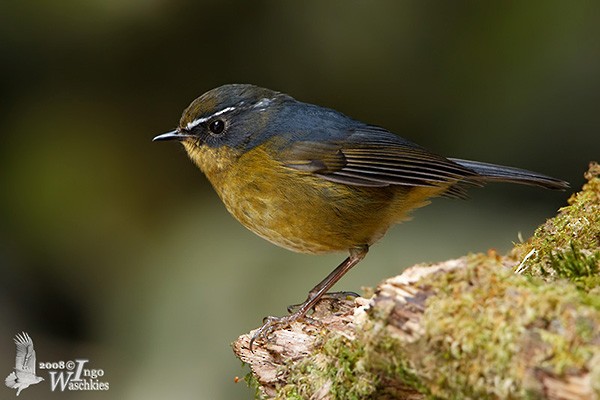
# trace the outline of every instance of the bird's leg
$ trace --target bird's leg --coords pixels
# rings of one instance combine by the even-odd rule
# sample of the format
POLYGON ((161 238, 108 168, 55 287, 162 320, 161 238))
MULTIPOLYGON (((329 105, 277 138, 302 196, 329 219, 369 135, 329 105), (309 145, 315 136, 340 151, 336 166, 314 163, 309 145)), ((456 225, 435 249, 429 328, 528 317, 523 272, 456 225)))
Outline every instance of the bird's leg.
MULTIPOLYGON (((360 297, 360 294, 352 291, 336 291, 334 292, 327 292, 322 295, 319 300, 321 301, 330 299, 333 300, 343 300, 351 298, 355 298, 360 297)), ((287 307, 288 312, 293 313, 297 309, 303 305, 303 302, 298 304, 294 304, 287 307)))
MULTIPOLYGON (((306 315, 327 293, 328 290, 335 285, 335 283, 353 267, 365 257, 368 251, 368 246, 357 248, 350 249, 350 256, 347 258, 335 269, 309 292, 306 301, 298 305, 290 306, 293 308, 298 308, 298 310, 291 314, 290 317, 296 315, 295 320, 306 315)), ((347 292, 339 292, 346 294, 347 292)))
POLYGON ((253 343, 258 339, 265 337, 276 328, 286 326, 295 321, 305 316, 319 301, 335 283, 353 267, 361 261, 366 255, 368 251, 368 246, 364 245, 350 249, 350 255, 325 278, 310 291, 305 302, 299 305, 297 310, 288 316, 280 317, 276 317, 270 316, 265 318, 262 326, 255 332, 250 341, 249 347, 252 352, 253 343))

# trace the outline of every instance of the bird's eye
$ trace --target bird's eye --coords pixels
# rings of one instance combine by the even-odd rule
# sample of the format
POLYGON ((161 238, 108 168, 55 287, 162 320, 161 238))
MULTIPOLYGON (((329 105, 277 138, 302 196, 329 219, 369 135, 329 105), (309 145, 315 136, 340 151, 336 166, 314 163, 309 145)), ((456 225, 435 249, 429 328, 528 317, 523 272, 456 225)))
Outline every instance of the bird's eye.
POLYGON ((223 120, 219 119, 212 121, 209 126, 209 130, 214 134, 221 134, 225 128, 225 124, 223 120))

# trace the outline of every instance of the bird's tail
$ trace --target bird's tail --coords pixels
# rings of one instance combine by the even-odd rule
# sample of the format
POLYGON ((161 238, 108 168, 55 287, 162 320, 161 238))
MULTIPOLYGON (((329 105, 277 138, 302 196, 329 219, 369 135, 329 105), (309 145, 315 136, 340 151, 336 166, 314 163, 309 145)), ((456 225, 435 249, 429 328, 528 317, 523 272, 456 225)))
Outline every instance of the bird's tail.
POLYGON ((490 181, 516 183, 540 187, 557 190, 566 190, 569 186, 568 182, 535 172, 517 168, 498 165, 489 163, 451 158, 450 160, 476 172, 478 175, 469 178, 476 182, 486 182, 490 181))

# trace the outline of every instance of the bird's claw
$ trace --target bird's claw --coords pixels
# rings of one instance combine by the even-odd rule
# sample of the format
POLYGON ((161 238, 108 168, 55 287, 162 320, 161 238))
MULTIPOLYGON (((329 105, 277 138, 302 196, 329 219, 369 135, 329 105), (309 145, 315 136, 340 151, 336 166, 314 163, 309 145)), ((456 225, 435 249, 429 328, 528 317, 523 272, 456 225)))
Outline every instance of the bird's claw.
POLYGON ((287 316, 282 317, 268 316, 263 319, 263 325, 259 329, 255 331, 250 340, 249 344, 249 348, 252 353, 253 351, 253 345, 256 340, 261 339, 266 339, 273 331, 277 329, 281 329, 288 326, 293 322, 299 319, 301 316, 296 314, 292 314, 287 316))

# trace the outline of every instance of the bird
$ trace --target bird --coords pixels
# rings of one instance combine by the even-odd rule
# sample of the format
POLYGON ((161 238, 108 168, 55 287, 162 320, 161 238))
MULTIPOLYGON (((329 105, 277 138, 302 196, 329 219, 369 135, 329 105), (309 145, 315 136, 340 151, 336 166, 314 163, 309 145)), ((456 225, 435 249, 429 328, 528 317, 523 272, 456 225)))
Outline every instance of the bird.
POLYGON ((17 389, 16 395, 19 396, 20 392, 31 385, 36 384, 44 380, 45 379, 36 375, 36 355, 31 337, 27 333, 23 332, 21 334, 17 334, 14 339, 16 346, 16 357, 14 371, 12 372, 6 377, 5 382, 6 386, 10 388, 17 389))
POLYGON ((369 250, 392 226, 408 219, 410 211, 428 204, 433 197, 466 198, 466 190, 472 186, 481 186, 488 182, 507 182, 560 190, 568 188, 568 182, 535 172, 517 168, 441 156, 381 127, 356 120, 336 110, 299 101, 287 94, 248 84, 227 84, 208 91, 197 98, 184 110, 176 129, 154 137, 154 141, 180 141, 191 159, 209 180, 227 209, 242 225, 261 237, 281 247, 300 253, 318 254, 334 252, 348 252, 348 257, 309 292, 306 300, 286 316, 264 318, 264 324, 251 336, 250 349, 257 338, 267 338, 270 332, 305 317, 341 277, 364 258, 369 250))

